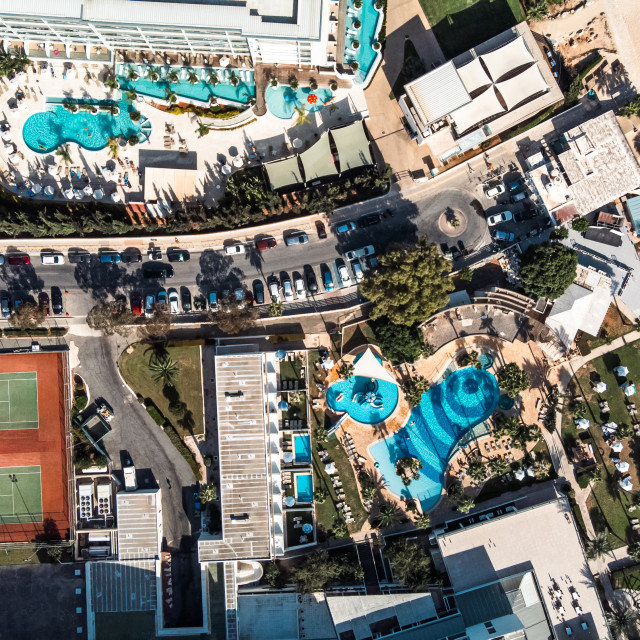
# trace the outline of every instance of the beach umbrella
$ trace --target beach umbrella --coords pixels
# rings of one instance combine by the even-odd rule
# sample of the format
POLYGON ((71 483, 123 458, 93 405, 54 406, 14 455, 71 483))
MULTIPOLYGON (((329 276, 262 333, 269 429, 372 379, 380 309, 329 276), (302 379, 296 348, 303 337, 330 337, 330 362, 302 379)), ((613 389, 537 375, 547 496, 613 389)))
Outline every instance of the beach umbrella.
POLYGON ((295 504, 295 498, 292 496, 287 496, 284 500, 284 502, 285 506, 289 507, 293 507, 295 504))
POLYGON ((628 462, 624 461, 620 462, 615 465, 617 470, 622 473, 625 473, 629 471, 630 466, 628 462))
POLYGON ((32 189, 35 194, 39 193, 42 191, 42 187, 41 184, 37 183, 33 183, 31 186, 32 189))
POLYGON ((607 384, 600 380, 594 388, 596 392, 601 393, 602 393, 607 390, 607 384))
POLYGON ((514 475, 516 479, 521 481, 522 480, 525 478, 525 474, 524 470, 520 469, 519 469, 515 471, 514 475))
POLYGON ((65 198, 69 199, 73 199, 75 194, 73 188, 70 188, 63 192, 65 198))
POLYGON ((331 462, 325 465, 325 472, 330 475, 335 474, 336 472, 336 468, 333 462, 331 462))
POLYGON ((4 144, 4 149, 6 150, 10 150, 12 153, 14 149, 14 144, 10 142, 6 142, 8 143, 4 144))
POLYGON ((622 443, 618 441, 615 441, 611 447, 612 451, 613 451, 617 453, 623 452, 622 451, 624 447, 622 443))
POLYGON ((626 396, 630 396, 635 394, 636 392, 636 388, 634 384, 631 384, 626 387, 624 391, 626 396))
POLYGON ((298 138, 295 138, 292 142, 293 147, 296 148, 301 148, 303 144, 302 140, 298 138))
POLYGON ((75 198, 78 199, 82 199, 84 196, 83 192, 79 190, 75 190, 75 198))
POLYGON ((53 196, 55 192, 55 189, 50 185, 49 185, 45 187, 44 192, 46 195, 53 196))
POLYGON ((104 196, 104 194, 102 190, 100 189, 96 189, 98 190, 95 190, 93 195, 96 200, 99 200, 103 198, 104 196))
POLYGON ((283 454, 283 460, 285 463, 289 463, 293 462, 293 453, 288 451, 283 454))
POLYGON ((16 153, 14 153, 8 156, 8 160, 13 163, 17 163, 20 159, 20 156, 16 153))
POLYGON ((226 56, 222 56, 224 57, 220 58, 219 63, 222 67, 227 67, 230 63, 230 59, 226 56))
POLYGON ((111 194, 111 198, 113 202, 117 202, 116 203, 121 201, 121 197, 119 193, 117 192, 115 192, 111 194))
POLYGON ((286 356, 286 351, 282 349, 280 349, 276 351, 276 357, 281 360, 285 358, 286 356))
POLYGON ((244 163, 241 157, 239 156, 238 156, 233 160, 232 164, 236 167, 239 168, 243 166, 244 163))
POLYGON ((526 470, 526 474, 530 476, 531 477, 535 477, 535 472, 532 467, 527 467, 526 470))
POLYGON ((283 411, 286 411, 289 407, 289 405, 287 401, 283 400, 281 400, 278 405, 278 408, 283 411))
POLYGON ((59 167, 57 165, 53 164, 48 166, 48 172, 49 174, 54 176, 58 175, 59 171, 59 167))
POLYGON ((84 194, 88 196, 92 196, 94 193, 94 191, 92 187, 88 184, 88 186, 87 184, 83 190, 82 190, 84 194))
POLYGON ((582 430, 585 430, 589 428, 590 424, 589 420, 585 419, 586 418, 582 418, 577 420, 576 419, 575 423, 578 428, 582 430))
POLYGON ((605 428, 608 430, 613 431, 617 430, 618 426, 617 423, 613 422, 609 422, 604 424, 603 428, 605 428))
POLYGON ((105 166, 101 168, 101 172, 105 177, 109 177, 111 173, 111 172, 108 167, 105 166))
POLYGON ((618 482, 620 487, 624 490, 629 492, 633 490, 633 485, 629 477, 628 477, 618 482))
POLYGON ((228 164, 224 164, 221 168, 223 174, 228 175, 230 174, 232 170, 230 166, 228 164))
POLYGON ((622 366, 615 367, 613 370, 615 374, 619 377, 624 377, 628 375, 629 371, 629 369, 625 366, 620 365, 622 366))
POLYGON ((303 523, 302 529, 303 533, 308 534, 312 533, 313 529, 313 526, 309 523, 305 523, 304 525, 303 523))

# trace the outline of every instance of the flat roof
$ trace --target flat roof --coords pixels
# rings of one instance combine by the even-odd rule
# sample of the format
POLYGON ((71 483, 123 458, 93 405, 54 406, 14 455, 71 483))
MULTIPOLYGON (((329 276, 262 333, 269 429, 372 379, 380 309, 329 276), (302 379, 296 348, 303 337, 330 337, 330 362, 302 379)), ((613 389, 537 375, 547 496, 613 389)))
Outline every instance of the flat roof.
POLYGON ((156 572, 156 560, 152 559, 144 560, 110 561, 103 561, 87 563, 87 569, 90 573, 91 583, 91 596, 88 600, 92 611, 98 613, 142 611, 155 610, 157 605, 156 572))
POLYGON ((555 629, 556 637, 566 637, 565 626, 570 624, 575 640, 593 640, 610 637, 604 614, 567 500, 560 498, 450 533, 438 535, 439 547, 454 590, 459 592, 509 577, 518 572, 533 570, 548 614, 555 629), (556 597, 549 593, 554 581, 563 593, 564 618, 557 613, 555 607, 556 597), (580 615, 575 613, 569 588, 574 588, 578 595, 578 603, 584 613, 580 615), (581 620, 588 621, 589 627, 585 631, 581 627, 581 620))
POLYGON ((121 491, 116 494, 118 533, 117 531, 118 549, 118 559, 123 560, 131 560, 154 559, 158 557, 161 549, 162 533, 161 493, 158 488, 154 490, 121 491))
POLYGON ((268 426, 265 389, 265 362, 262 353, 216 355, 215 368, 220 474, 220 496, 222 511, 222 538, 203 533, 198 541, 200 562, 237 559, 269 559, 272 553, 271 488, 270 467, 268 463, 268 426))

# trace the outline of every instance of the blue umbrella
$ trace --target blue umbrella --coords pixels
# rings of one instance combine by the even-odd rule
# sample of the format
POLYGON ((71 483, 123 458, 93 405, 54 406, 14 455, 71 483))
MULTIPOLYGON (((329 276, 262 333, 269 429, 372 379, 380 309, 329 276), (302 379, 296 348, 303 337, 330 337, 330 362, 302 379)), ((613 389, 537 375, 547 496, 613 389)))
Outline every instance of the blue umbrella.
POLYGON ((287 410, 289 407, 289 405, 287 401, 283 400, 279 402, 278 408, 283 411, 287 410))
POLYGON ((276 351, 276 357, 281 360, 285 358, 286 357, 286 353, 285 350, 279 349, 281 350, 276 351))

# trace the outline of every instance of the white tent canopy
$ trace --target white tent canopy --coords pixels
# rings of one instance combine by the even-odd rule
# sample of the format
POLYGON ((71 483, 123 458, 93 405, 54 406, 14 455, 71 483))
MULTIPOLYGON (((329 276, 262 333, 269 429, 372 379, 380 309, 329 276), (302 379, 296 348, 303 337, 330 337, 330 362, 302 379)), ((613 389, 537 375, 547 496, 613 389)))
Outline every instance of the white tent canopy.
POLYGON ((619 441, 615 441, 611 447, 612 451, 618 453, 622 452, 623 448, 624 448, 623 444, 619 441))
POLYGON ((527 99, 535 95, 543 93, 550 90, 537 65, 533 65, 528 69, 508 80, 495 84, 509 111, 527 99))
POLYGON ((467 104, 452 112, 450 116, 454 123, 456 130, 459 135, 486 119, 505 112, 504 108, 500 103, 496 95, 494 87, 491 87, 467 104))
POLYGON ((625 461, 621 461, 623 462, 616 463, 615 467, 619 472, 624 473, 628 472, 630 467, 629 463, 625 461))
POLYGON ((386 381, 397 385, 397 383, 393 376, 389 373, 379 361, 373 351, 369 348, 366 350, 354 365, 354 371, 353 375, 360 377, 386 381))
POLYGON ((522 36, 521 36, 507 44, 487 54, 482 55, 481 58, 494 82, 498 81, 504 76, 515 69, 535 61, 527 47, 522 36))
POLYGON ((461 67, 456 68, 466 90, 470 93, 476 90, 492 83, 491 79, 485 70, 479 58, 475 58, 472 62, 461 67))

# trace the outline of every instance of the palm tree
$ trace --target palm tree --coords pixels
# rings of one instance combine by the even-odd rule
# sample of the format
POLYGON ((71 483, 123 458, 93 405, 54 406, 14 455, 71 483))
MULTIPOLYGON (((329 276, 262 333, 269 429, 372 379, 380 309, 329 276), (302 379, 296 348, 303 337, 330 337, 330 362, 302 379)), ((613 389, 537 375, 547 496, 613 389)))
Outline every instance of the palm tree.
POLYGON ((114 137, 108 137, 108 149, 110 154, 113 159, 117 159, 119 154, 119 142, 118 138, 114 137))
POLYGON ((165 90, 165 100, 170 103, 168 104, 173 104, 177 102, 177 94, 167 87, 165 90))
POLYGON ((229 82, 233 87, 237 87, 239 83, 239 79, 235 73, 236 72, 232 71, 229 78, 229 82))
POLYGON ((210 127, 202 122, 203 121, 198 121, 198 126, 196 130, 196 133, 197 131, 199 137, 202 137, 208 134, 210 130, 210 127))
POLYGON ((130 104, 137 100, 138 96, 135 90, 130 90, 125 92, 124 99, 128 101, 130 104))
POLYGON ((159 79, 159 75, 157 71, 153 68, 149 68, 147 72, 146 77, 153 83, 157 82, 159 79))
POLYGON ((295 90, 298 88, 299 84, 297 78, 296 78, 293 76, 292 76, 289 81, 289 85, 291 89, 295 90))
POLYGON ((362 497, 366 503, 372 501, 376 498, 378 492, 377 488, 373 486, 367 486, 362 489, 362 497))
POLYGON ((400 522, 401 516, 401 512, 395 504, 387 503, 380 510, 378 517, 378 528, 383 529, 394 526, 400 522))
POLYGON ((429 528, 430 524, 430 516, 426 514, 420 514, 415 520, 415 524, 417 528, 421 529, 425 529, 429 528))
POLYGON ((200 486, 198 496, 201 502, 201 503, 205 504, 213 500, 217 499, 217 490, 215 485, 211 483, 200 486))
POLYGON ((55 155, 59 156, 62 161, 67 165, 71 164, 72 160, 70 153, 68 144, 63 144, 55 151, 55 155))
POLYGON ((615 604, 611 611, 606 613, 606 618, 609 626, 615 638, 620 639, 629 637, 633 630, 637 628, 638 623, 640 619, 639 614, 626 604, 621 605, 615 604))
POLYGON ((284 309, 283 303, 275 300, 273 300, 269 306, 268 313, 269 317, 277 317, 282 316, 284 309))
POLYGON ((197 84, 199 81, 199 79, 197 75, 193 70, 189 70, 187 73, 187 82, 193 85, 197 84))
POLYGON ((217 75, 214 71, 213 71, 208 74, 207 78, 207 82, 214 87, 219 84, 220 84, 220 81, 217 75))
POLYGON ((306 105, 303 104, 302 106, 297 106, 293 109, 297 115, 295 126, 301 126, 306 123, 311 123, 311 120, 309 116, 306 111, 306 105))
POLYGON ((174 71, 169 71, 167 75, 167 80, 169 83, 176 84, 180 84, 180 81, 179 76, 177 72, 173 70, 174 71))
POLYGON ((510 468, 509 464, 502 458, 498 457, 494 457, 489 462, 489 468, 493 477, 499 477, 504 475, 509 472, 510 468))
POLYGON ((338 372, 341 378, 347 380, 353 377, 355 368, 352 363, 344 363, 339 367, 338 372))
POLYGON ((134 67, 129 67, 127 74, 127 80, 130 81, 134 81, 138 79, 139 77, 138 73, 132 68, 134 67))
POLYGON ((468 465, 468 471, 470 478, 478 482, 484 481, 486 477, 486 467, 484 463, 481 458, 478 456, 469 460, 468 465))
POLYGON ((171 358, 169 354, 165 353, 157 356, 152 355, 149 362, 149 370, 151 371, 153 381, 157 383, 161 381, 164 387, 175 387, 175 383, 178 375, 179 369, 177 363, 171 358))
POLYGON ((539 0, 535 5, 531 5, 527 13, 526 17, 528 21, 539 21, 544 19, 549 11, 548 5, 546 0, 539 0))
POLYGON ((598 559, 612 553, 613 549, 611 541, 609 537, 609 529, 604 529, 606 530, 597 532, 595 538, 592 540, 588 540, 586 545, 587 555, 590 559, 598 559))
POLYGON ((104 84, 110 92, 119 88, 119 83, 117 79, 113 73, 109 73, 104 80, 104 84))

